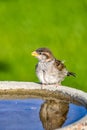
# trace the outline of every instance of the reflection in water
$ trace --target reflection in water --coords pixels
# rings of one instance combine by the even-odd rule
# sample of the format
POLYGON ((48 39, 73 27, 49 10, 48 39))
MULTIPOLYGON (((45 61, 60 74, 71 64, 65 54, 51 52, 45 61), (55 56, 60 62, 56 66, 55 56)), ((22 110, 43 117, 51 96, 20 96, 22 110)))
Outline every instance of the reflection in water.
POLYGON ((40 113, 40 120, 42 121, 43 127, 45 130, 52 130, 58 128, 62 126, 66 119, 67 114, 69 109, 69 104, 63 101, 57 100, 49 100, 45 101, 41 106, 40 113))

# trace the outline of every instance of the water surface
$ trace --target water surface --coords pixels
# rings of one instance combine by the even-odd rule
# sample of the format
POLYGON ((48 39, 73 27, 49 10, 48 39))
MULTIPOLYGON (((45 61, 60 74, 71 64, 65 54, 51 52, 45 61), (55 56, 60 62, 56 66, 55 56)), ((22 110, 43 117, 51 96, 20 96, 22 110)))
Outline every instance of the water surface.
POLYGON ((87 114, 87 109, 86 111, 85 107, 76 105, 71 103, 69 104, 68 104, 65 102, 49 100, 46 101, 42 99, 37 99, 32 98, 28 99, 20 99, 12 100, 0 100, 0 130, 44 130, 44 129, 48 130, 48 129, 50 130, 52 127, 55 128, 63 127, 72 123, 78 120, 83 117, 83 116, 87 114))

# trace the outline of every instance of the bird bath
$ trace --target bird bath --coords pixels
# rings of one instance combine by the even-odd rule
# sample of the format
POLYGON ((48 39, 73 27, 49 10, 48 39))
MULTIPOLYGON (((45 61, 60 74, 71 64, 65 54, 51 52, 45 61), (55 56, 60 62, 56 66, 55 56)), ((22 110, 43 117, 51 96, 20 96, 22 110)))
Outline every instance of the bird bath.
POLYGON ((30 130, 28 129, 33 130, 52 130, 56 129, 71 130, 79 130, 84 128, 84 130, 86 130, 87 128, 87 93, 86 93, 82 91, 67 87, 62 86, 56 87, 50 85, 48 86, 43 86, 42 88, 41 84, 34 83, 30 82, 0 82, 0 130, 5 130, 3 129, 10 130, 30 130))

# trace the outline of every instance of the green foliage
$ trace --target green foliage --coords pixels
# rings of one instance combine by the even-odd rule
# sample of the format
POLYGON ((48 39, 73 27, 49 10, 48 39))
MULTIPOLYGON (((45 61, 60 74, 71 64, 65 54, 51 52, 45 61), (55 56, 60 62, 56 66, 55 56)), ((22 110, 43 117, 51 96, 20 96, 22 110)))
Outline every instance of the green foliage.
POLYGON ((77 74, 76 78, 71 77, 67 77, 63 83, 65 85, 66 85, 87 91, 86 87, 87 85, 86 81, 87 65, 87 31, 87 0, 43 0, 45 1, 37 0, 38 1, 32 0, 0 0, 0 80, 7 80, 28 81, 32 81, 36 82, 38 81, 35 74, 35 65, 38 61, 31 56, 31 52, 39 47, 47 47, 51 49, 57 59, 63 60, 67 61, 65 63, 67 67, 67 69, 77 74))

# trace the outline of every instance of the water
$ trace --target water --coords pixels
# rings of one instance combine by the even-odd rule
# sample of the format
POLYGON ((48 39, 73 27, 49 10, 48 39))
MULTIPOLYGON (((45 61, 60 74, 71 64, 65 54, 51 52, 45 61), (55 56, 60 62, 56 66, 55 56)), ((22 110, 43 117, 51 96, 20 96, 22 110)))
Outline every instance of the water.
POLYGON ((51 129, 51 130, 55 128, 63 127, 72 123, 80 119, 85 115, 87 114, 87 111, 85 107, 76 105, 71 103, 69 104, 65 102, 62 102, 58 100, 50 100, 44 101, 46 100, 39 99, 29 98, 31 99, 7 100, 0 100, 0 130, 42 130, 47 129, 45 130, 51 129))

